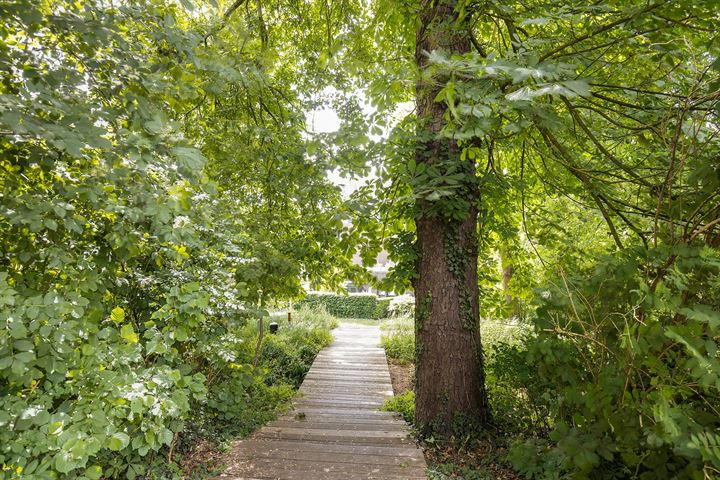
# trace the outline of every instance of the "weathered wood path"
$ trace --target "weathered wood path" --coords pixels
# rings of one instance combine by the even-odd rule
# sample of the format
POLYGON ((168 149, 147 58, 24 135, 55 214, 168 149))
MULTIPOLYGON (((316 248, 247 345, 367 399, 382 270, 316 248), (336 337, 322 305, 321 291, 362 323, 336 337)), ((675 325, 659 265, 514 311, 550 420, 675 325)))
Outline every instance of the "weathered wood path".
POLYGON ((379 346, 380 331, 377 327, 343 324, 334 331, 335 341, 319 354, 301 386, 301 396, 294 402, 294 410, 264 427, 249 438, 234 444, 227 471, 219 477, 236 480, 358 480, 362 479, 393 480, 426 480, 426 464, 422 453, 408 436, 407 424, 395 414, 378 411, 384 399, 393 393, 384 351, 379 346))

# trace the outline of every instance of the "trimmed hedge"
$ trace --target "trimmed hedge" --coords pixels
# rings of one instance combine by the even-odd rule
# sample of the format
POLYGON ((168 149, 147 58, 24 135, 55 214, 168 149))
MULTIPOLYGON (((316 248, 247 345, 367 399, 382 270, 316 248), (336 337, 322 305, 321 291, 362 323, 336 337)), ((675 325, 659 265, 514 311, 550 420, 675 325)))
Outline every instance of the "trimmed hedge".
POLYGON ((390 299, 384 298, 382 299, 378 299, 375 309, 374 314, 372 318, 378 319, 387 318, 389 315, 389 311, 390 299))
POLYGON ((387 317, 390 299, 379 299, 375 294, 342 295, 324 294, 309 294, 302 301, 297 304, 298 307, 305 306, 313 307, 318 306, 323 306, 327 312, 336 317, 343 318, 363 318, 378 319, 387 317))

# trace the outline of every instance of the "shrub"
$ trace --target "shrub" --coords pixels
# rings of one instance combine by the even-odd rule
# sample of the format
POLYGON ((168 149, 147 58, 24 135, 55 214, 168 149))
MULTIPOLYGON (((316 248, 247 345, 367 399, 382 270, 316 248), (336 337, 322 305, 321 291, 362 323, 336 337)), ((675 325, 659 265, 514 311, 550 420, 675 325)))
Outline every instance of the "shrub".
POLYGON ((280 383, 273 385, 267 385, 267 378, 262 371, 253 372, 250 365, 234 369, 220 381, 212 386, 209 391, 207 404, 201 408, 196 409, 192 428, 198 437, 209 438, 216 440, 239 435, 243 436, 247 435, 263 424, 273 419, 278 408, 292 398, 294 391, 291 385, 280 383), (198 419, 196 415, 203 415, 198 419))
POLYGON ((372 318, 375 319, 383 319, 388 317, 389 309, 389 305, 392 300, 383 298, 378 300, 375 307, 372 318))
POLYGON ((533 366, 538 388, 532 395, 546 404, 553 422, 549 437, 521 442, 510 452, 514 466, 529 478, 638 478, 642 479, 709 478, 720 470, 720 413, 720 363, 717 346, 720 330, 720 254, 706 247, 685 247, 672 251, 627 250, 602 258, 594 272, 573 278, 561 278, 545 290, 536 317, 536 335, 523 345, 524 364, 533 366), (656 265, 673 264, 663 272, 661 282, 646 274, 648 263, 656 265))
POLYGON ((413 319, 405 317, 391 320, 385 323, 381 328, 386 332, 381 335, 381 343, 384 348, 387 355, 390 359, 403 363, 410 363, 414 362, 415 350, 415 340, 413 319))
POLYGON ((298 303, 298 307, 307 306, 311 307, 322 306, 330 314, 340 318, 360 318, 377 319, 386 317, 389 300, 385 299, 379 299, 375 294, 356 294, 344 295, 322 294, 308 294, 303 301, 298 303))
POLYGON ((295 388, 299 386, 319 351, 333 340, 330 330, 337 325, 337 320, 322 309, 301 308, 290 325, 285 318, 265 318, 265 331, 257 369, 252 366, 258 334, 257 322, 252 320, 237 330, 236 337, 226 337, 226 344, 224 348, 217 345, 203 353, 208 362, 213 364, 217 356, 227 359, 211 372, 206 402, 194 402, 188 425, 179 437, 178 451, 189 450, 192 445, 202 439, 217 443, 239 435, 245 436, 275 417, 277 410, 293 397, 295 388), (269 334, 268 324, 272 321, 279 323, 280 327, 276 335, 269 334))
POLYGON ((495 421, 501 423, 504 432, 511 434, 536 435, 547 435, 551 422, 549 415, 551 399, 544 396, 547 386, 537 374, 536 368, 529 360, 525 345, 532 343, 534 337, 529 335, 527 339, 518 339, 514 342, 506 340, 486 343, 486 383, 495 421))
MULTIPOLYGON (((261 349, 259 366, 266 370, 265 381, 267 385, 287 384, 296 388, 300 386, 315 357, 320 350, 331 343, 332 339, 330 329, 337 325, 337 320, 322 309, 313 309, 303 308, 295 314, 295 321, 288 325, 286 321, 278 322, 280 326, 277 335, 265 335, 261 349)), ((267 332, 270 326, 265 326, 267 332)))
POLYGON ((384 403, 381 409, 384 411, 395 412, 400 413, 408 423, 413 423, 415 410, 415 395, 413 391, 410 390, 398 395, 388 398, 384 403))
POLYGON ((401 295, 391 299, 388 308, 389 317, 414 317, 415 298, 411 295, 401 295))

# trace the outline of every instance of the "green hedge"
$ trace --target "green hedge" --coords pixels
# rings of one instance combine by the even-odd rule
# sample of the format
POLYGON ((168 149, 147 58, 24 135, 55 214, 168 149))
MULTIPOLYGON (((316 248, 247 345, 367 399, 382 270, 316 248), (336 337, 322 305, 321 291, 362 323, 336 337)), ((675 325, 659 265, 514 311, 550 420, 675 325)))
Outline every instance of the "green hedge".
POLYGON ((336 317, 343 318, 368 318, 375 319, 386 318, 390 301, 389 299, 380 299, 375 295, 371 294, 349 295, 317 294, 308 294, 305 299, 298 303, 298 307, 305 306, 315 307, 316 306, 323 306, 327 312, 336 317))
POLYGON ((378 299, 375 309, 374 314, 372 318, 380 319, 389 317, 389 311, 390 299, 382 298, 384 299, 378 299))

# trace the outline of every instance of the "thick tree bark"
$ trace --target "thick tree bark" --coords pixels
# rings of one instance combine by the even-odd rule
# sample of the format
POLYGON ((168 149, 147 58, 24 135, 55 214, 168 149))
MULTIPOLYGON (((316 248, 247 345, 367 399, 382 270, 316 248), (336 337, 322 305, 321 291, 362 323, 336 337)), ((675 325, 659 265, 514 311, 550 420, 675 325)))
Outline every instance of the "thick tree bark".
POLYGON ((461 161, 457 141, 438 136, 443 125, 446 106, 434 101, 443 83, 442 79, 429 79, 421 74, 428 64, 427 53, 438 49, 455 53, 468 53, 471 44, 467 30, 458 25, 455 0, 422 0, 416 42, 416 61, 421 73, 416 92, 416 109, 418 120, 418 144, 415 162, 438 165, 458 165, 467 175, 468 182, 460 195, 469 206, 462 221, 452 220, 443 214, 441 202, 419 201, 415 220, 419 258, 417 265, 418 277, 414 284, 416 300, 416 422, 423 431, 449 435, 458 433, 470 424, 485 423, 489 416, 484 380, 483 360, 479 331, 477 268, 477 190, 475 186, 475 166, 472 160, 461 161))

